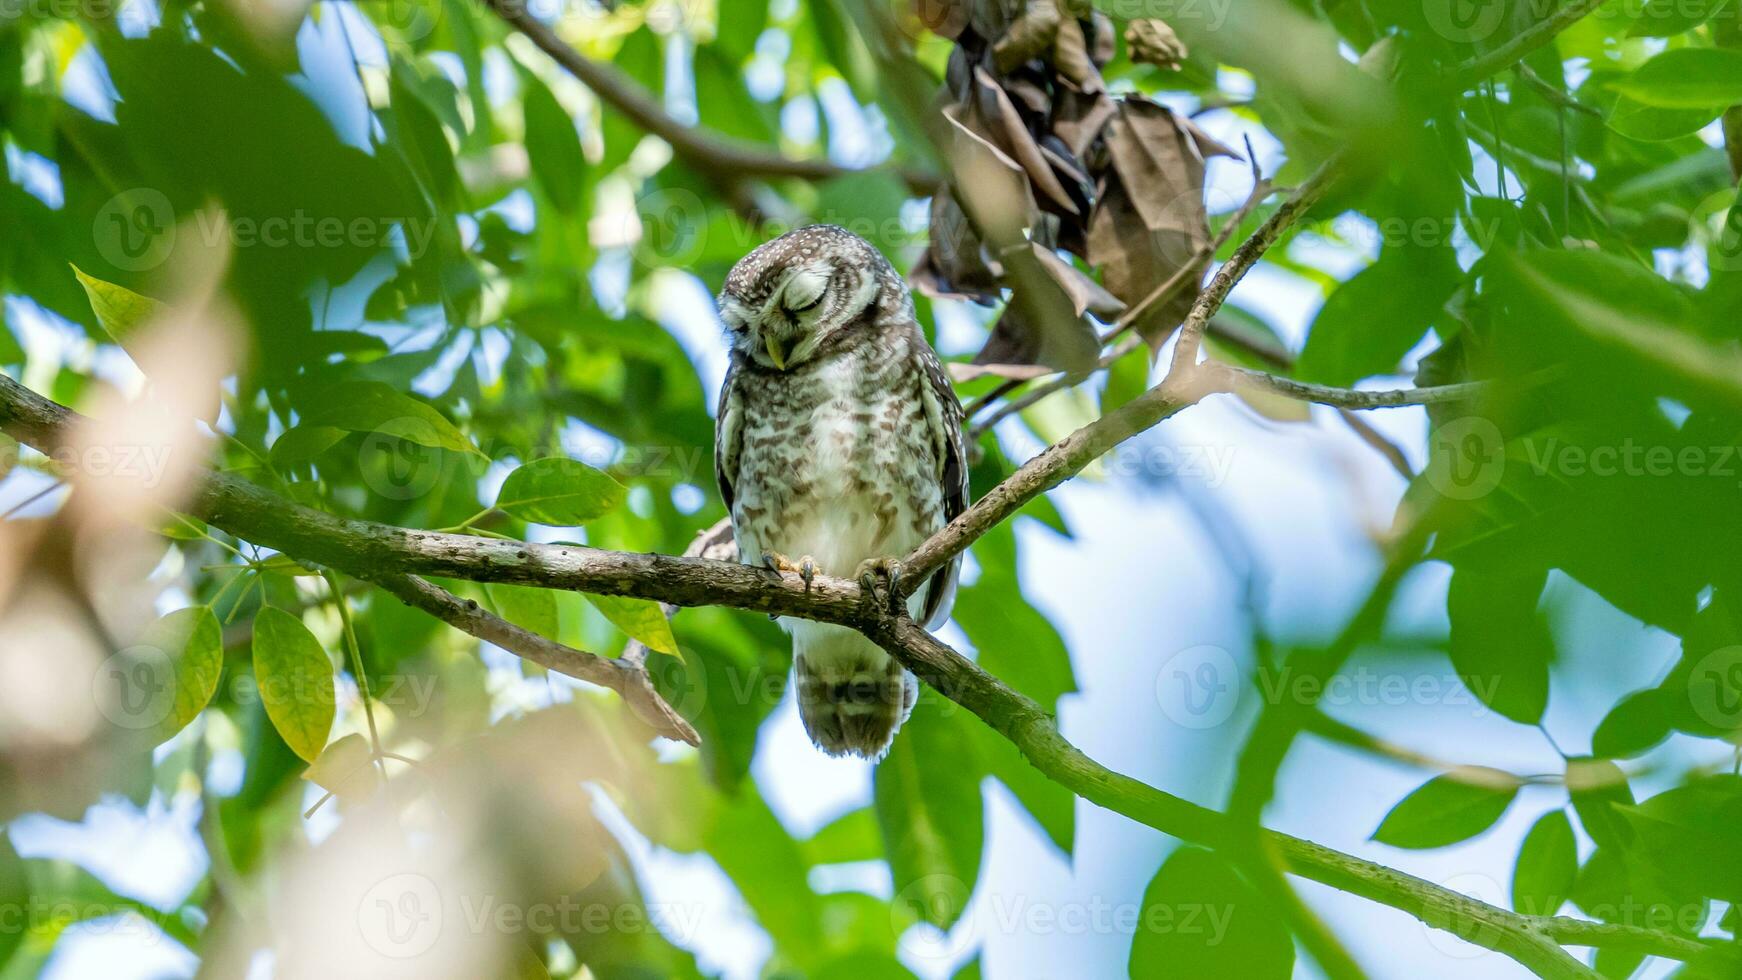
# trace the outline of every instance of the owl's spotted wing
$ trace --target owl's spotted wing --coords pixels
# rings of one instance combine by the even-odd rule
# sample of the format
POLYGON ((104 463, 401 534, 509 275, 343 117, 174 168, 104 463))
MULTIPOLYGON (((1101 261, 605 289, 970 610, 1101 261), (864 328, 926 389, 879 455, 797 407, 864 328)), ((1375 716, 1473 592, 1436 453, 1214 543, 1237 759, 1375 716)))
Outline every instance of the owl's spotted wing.
POLYGON ((735 383, 738 370, 735 360, 728 369, 722 388, 717 409, 714 455, 716 478, 728 515, 733 513, 743 427, 743 407, 735 383))
MULTIPOLYGON (((945 521, 953 520, 967 509, 969 495, 968 468, 964 442, 962 406, 935 352, 922 342, 917 347, 917 358, 922 376, 921 395, 925 410, 925 419, 937 455, 938 477, 943 494, 945 521)), ((921 622, 928 628, 936 628, 947 619, 956 590, 961 560, 959 555, 933 575, 926 597, 921 622)))

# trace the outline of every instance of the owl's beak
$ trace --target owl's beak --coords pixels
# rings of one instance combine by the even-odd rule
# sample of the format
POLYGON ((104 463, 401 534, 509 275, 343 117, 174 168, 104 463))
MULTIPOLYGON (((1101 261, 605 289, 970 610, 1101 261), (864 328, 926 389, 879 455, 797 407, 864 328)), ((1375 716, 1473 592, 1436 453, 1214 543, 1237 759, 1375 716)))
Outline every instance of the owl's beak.
POLYGON ((781 349, 779 341, 770 333, 764 335, 766 349, 770 358, 778 369, 782 371, 786 369, 786 355, 781 349))

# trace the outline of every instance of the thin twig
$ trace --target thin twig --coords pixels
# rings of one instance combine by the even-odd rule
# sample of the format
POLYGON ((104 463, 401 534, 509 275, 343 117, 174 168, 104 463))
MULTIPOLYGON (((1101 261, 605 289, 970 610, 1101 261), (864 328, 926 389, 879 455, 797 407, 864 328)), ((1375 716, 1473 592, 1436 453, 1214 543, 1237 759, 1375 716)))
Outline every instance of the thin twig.
MULTIPOLYGON (((668 114, 655 98, 626 73, 612 65, 586 58, 530 13, 524 0, 479 0, 483 4, 595 93, 599 99, 642 129, 666 141, 676 154, 702 174, 729 183, 736 177, 789 177, 819 182, 854 172, 826 160, 795 159, 742 140, 734 139, 701 126, 686 125, 668 114)), ((939 183, 935 176, 913 171, 902 171, 903 178, 916 193, 929 194, 939 183)))
POLYGON ((1405 481, 1414 480, 1415 474, 1407 457, 1399 446, 1386 437, 1357 414, 1347 409, 1338 408, 1338 416, 1362 441, 1381 455, 1405 481))
POLYGON ((1206 366, 1206 371, 1227 376, 1232 387, 1265 391, 1293 399, 1355 411, 1473 401, 1492 390, 1492 383, 1484 381, 1458 383, 1424 388, 1393 389, 1372 391, 1334 387, 1299 381, 1249 369, 1219 363, 1206 366))
POLYGON ((1606 0, 1573 0, 1565 6, 1518 34, 1501 47, 1460 64, 1451 74, 1449 80, 1454 88, 1465 90, 1520 61, 1539 48, 1550 42, 1561 32, 1600 7, 1606 0))

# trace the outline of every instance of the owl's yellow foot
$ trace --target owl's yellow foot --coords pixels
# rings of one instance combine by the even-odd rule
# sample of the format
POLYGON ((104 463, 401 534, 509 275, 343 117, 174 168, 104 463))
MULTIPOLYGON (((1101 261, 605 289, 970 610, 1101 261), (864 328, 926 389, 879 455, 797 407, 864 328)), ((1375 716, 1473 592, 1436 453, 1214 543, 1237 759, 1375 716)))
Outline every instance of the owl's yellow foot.
POLYGON ((858 566, 856 577, 863 590, 891 612, 901 612, 901 599, 898 589, 902 567, 899 559, 888 557, 866 559, 858 566))
POLYGON ((761 556, 764 567, 778 573, 792 572, 799 575, 804 583, 807 595, 818 570, 815 560, 809 555, 801 556, 796 563, 779 552, 764 551, 761 556))

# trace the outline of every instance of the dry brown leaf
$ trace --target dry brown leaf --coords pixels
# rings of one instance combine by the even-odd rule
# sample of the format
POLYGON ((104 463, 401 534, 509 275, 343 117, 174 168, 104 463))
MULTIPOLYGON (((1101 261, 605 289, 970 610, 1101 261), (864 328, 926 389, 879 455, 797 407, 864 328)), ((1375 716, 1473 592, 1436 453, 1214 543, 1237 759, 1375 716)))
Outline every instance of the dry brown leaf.
POLYGON ((1103 319, 1109 319, 1116 316, 1126 308, 1126 304, 1104 288, 1097 282, 1049 249, 1034 244, 1033 252, 1071 300, 1075 311, 1079 315, 1088 312, 1103 319))
POLYGON ((1081 160, 1086 158, 1090 146, 1101 133, 1106 123, 1118 112, 1118 103, 1107 95, 1080 93, 1067 90, 1059 93, 1052 118, 1053 133, 1067 146, 1075 157, 1081 160))
POLYGON ((1169 70, 1178 70, 1180 64, 1189 54, 1187 47, 1168 24, 1159 19, 1147 18, 1130 21, 1126 28, 1125 37, 1130 57, 1133 62, 1150 64, 1169 70))
MULTIPOLYGON (((1136 305, 1193 259, 1196 246, 1191 235, 1152 231, 1128 196, 1124 184, 1116 178, 1109 178, 1108 185, 1092 216, 1088 231, 1089 261, 1101 268, 1106 289, 1129 304, 1136 305)), ((1188 277, 1188 283, 1165 302, 1156 303, 1138 319, 1134 326, 1154 350, 1159 347, 1189 312, 1201 282, 1203 261, 1188 277)))
MULTIPOLYGON (((994 62, 1000 74, 1007 74, 1028 61, 1039 57, 1053 45, 1063 21, 1056 4, 1048 2, 1027 3, 1021 15, 1011 22, 1005 31, 987 36, 998 38, 993 47, 994 62)), ((996 4, 980 4, 985 7, 996 4)))
POLYGON ((997 269, 986 258, 982 245, 953 196, 945 189, 934 194, 931 206, 929 244, 926 252, 909 275, 910 283, 928 296, 971 299, 984 304, 994 302, 1000 290, 997 269))
POLYGON ((1113 19, 1100 10, 1092 10, 1090 17, 1091 30, 1088 39, 1090 56, 1098 67, 1105 67, 1116 55, 1116 33, 1113 19))
POLYGON ((982 68, 976 68, 975 76, 972 127, 1017 163, 1027 175, 1037 198, 1062 214, 1080 217, 1081 213, 1076 203, 1059 182, 1021 115, 997 81, 982 68))
POLYGON ((1091 56, 1089 45, 1078 20, 1068 19, 1059 25, 1055 41, 1053 63, 1054 67, 1063 78, 1067 79, 1080 91, 1091 94, 1105 91, 1105 85, 1100 72, 1091 56))

